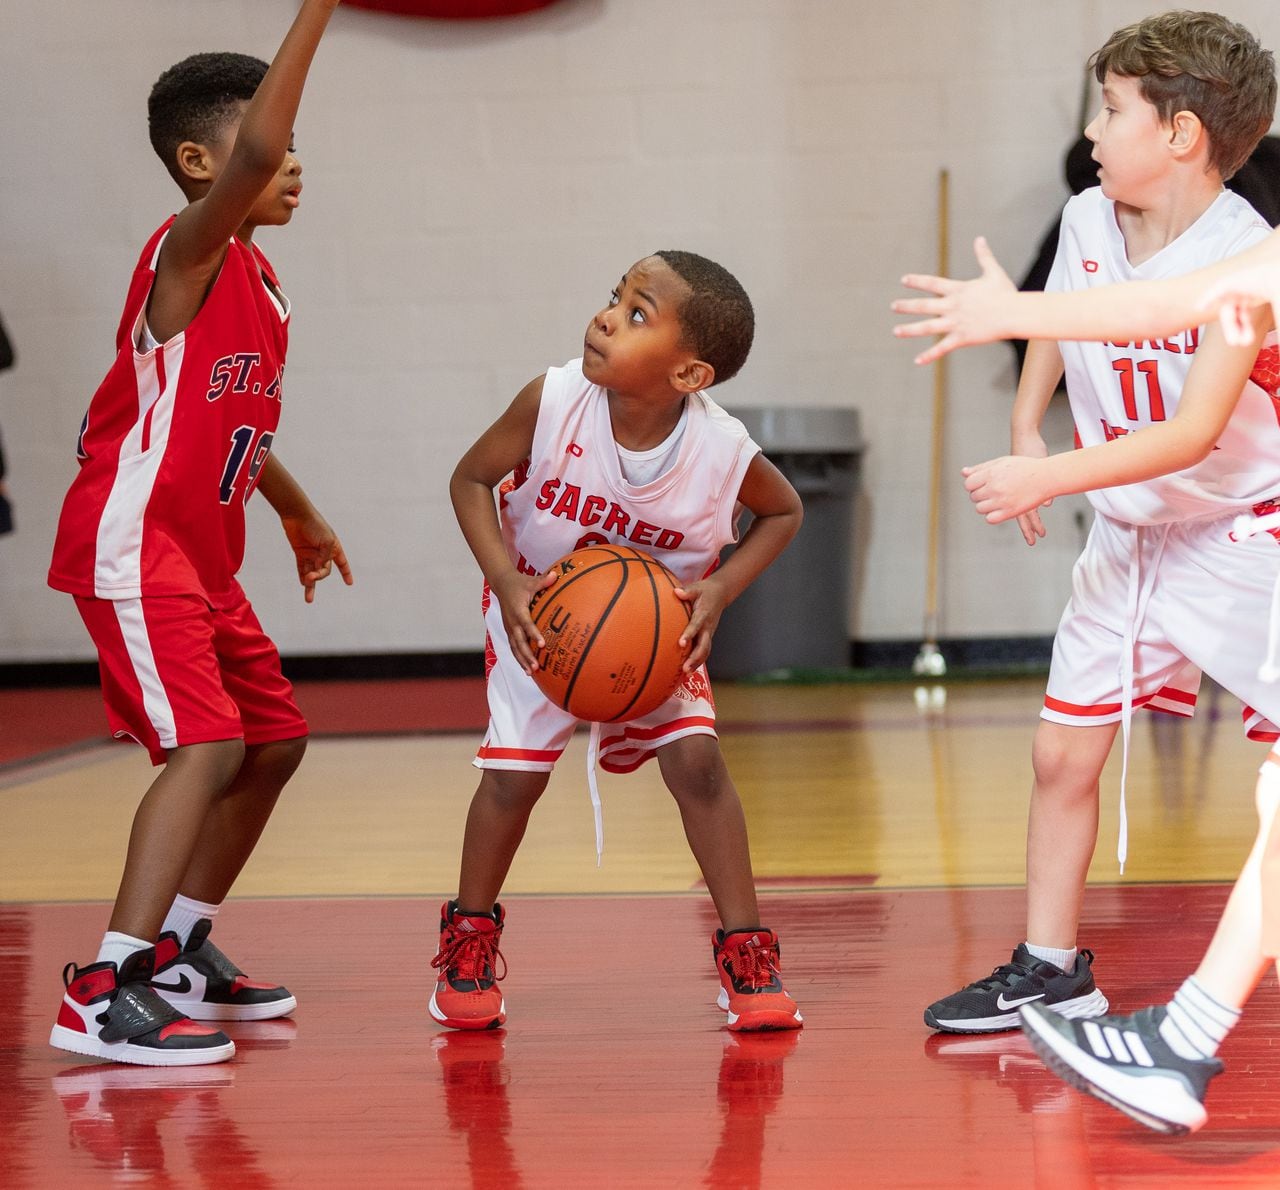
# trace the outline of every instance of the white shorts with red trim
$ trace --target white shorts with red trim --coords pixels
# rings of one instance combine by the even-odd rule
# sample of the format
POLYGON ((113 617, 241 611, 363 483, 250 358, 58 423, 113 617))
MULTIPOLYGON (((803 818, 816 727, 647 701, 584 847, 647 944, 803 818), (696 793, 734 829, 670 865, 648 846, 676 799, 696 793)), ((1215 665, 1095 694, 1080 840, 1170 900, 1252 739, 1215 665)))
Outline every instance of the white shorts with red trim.
POLYGON ((1202 671, 1242 701, 1245 732, 1252 740, 1273 741, 1280 737, 1280 684, 1261 681, 1257 673, 1265 652, 1273 592, 1280 575, 1280 543, 1266 533, 1238 542, 1230 535, 1235 516, 1136 528, 1097 513, 1087 543, 1073 570, 1072 595, 1056 633, 1042 719, 1075 726, 1120 722, 1123 713, 1121 665, 1132 604, 1130 565, 1136 550, 1138 579, 1145 602, 1133 641, 1133 705, 1188 716, 1193 714, 1202 671))
MULTIPOLYGON (((486 645, 487 693, 490 718, 486 736, 473 762, 477 768, 550 773, 581 721, 552 703, 514 659, 496 603, 486 611, 487 640, 486 645)), ((631 772, 653 756, 658 748, 687 736, 701 734, 716 736, 714 700, 705 666, 692 673, 666 702, 649 714, 629 722, 600 725, 599 766, 609 773, 631 772)))

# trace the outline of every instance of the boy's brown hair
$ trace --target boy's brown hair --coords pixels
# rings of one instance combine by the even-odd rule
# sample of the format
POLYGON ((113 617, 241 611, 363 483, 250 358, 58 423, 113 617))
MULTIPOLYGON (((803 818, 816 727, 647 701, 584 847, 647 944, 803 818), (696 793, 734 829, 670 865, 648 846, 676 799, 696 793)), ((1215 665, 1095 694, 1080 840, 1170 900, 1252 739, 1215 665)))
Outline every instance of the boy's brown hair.
POLYGON ((1139 79, 1142 96, 1155 107, 1161 120, 1168 125, 1178 111, 1190 111, 1200 119, 1210 139, 1210 166, 1218 170, 1224 180, 1232 176, 1244 163, 1272 123, 1278 93, 1274 59, 1249 30, 1217 13, 1181 10, 1152 17, 1116 31, 1088 62, 1098 81, 1104 83, 1107 72, 1139 79))

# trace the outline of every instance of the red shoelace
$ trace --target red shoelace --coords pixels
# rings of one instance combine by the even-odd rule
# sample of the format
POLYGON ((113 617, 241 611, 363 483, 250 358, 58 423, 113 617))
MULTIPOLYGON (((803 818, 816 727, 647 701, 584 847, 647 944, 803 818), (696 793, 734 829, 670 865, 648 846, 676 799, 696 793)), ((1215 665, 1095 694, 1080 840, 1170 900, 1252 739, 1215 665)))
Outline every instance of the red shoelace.
POLYGON ((452 931, 440 952, 431 961, 432 968, 442 970, 452 978, 474 982, 479 987, 487 981, 486 971, 492 972, 492 981, 502 981, 507 973, 506 963, 493 935, 479 932, 452 931), (500 962, 501 974, 497 973, 500 962))
POLYGON ((776 948, 759 946, 748 942, 740 945, 730 956, 730 962, 735 979, 753 988, 767 987, 772 984, 775 975, 780 975, 780 969, 777 963, 776 948))

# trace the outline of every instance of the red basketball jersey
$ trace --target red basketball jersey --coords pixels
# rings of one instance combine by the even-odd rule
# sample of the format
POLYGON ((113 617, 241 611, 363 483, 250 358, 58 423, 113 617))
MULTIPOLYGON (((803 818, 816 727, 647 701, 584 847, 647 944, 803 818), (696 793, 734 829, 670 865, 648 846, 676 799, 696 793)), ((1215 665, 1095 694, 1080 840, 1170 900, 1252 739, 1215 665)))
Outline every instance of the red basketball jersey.
POLYGON ((137 346, 158 257, 172 217, 150 238, 135 270, 117 334, 117 359, 91 400, 76 447, 81 468, 63 504, 49 577, 52 588, 113 600, 155 595, 196 594, 221 607, 232 590, 244 553, 245 505, 270 450, 279 417, 289 313, 270 264, 257 248, 232 237, 224 262, 199 312, 184 331, 148 352, 137 346))

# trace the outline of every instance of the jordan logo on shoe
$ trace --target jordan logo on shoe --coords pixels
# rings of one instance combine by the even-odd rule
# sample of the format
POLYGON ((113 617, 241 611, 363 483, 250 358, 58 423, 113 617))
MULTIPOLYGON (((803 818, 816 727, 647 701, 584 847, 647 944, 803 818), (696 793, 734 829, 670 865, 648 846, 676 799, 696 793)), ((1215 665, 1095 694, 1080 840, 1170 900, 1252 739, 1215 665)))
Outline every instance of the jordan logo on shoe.
POLYGON ((1007 1011, 1018 1008, 1022 1005, 1044 998, 1045 993, 1010 1000, 1006 1000, 1002 992, 997 999, 997 1008, 1001 1011, 1007 1011))
POLYGON ((184 975, 180 975, 176 983, 167 983, 154 979, 150 982, 152 987, 162 991, 167 991, 179 994, 186 994, 191 990, 193 985, 188 977, 184 975))

